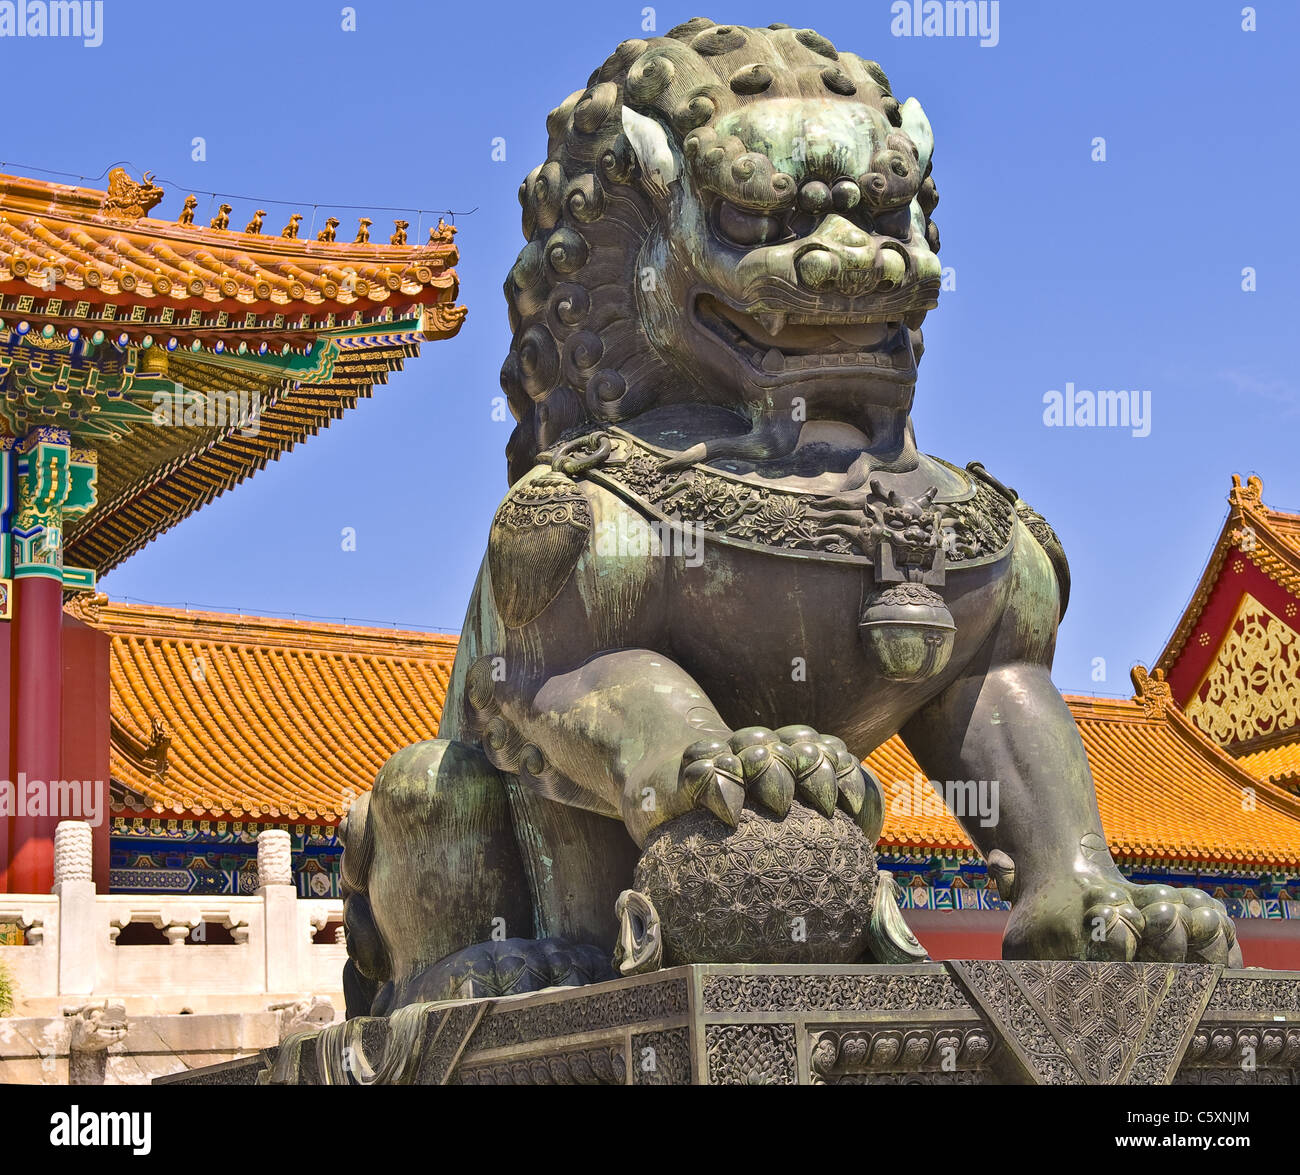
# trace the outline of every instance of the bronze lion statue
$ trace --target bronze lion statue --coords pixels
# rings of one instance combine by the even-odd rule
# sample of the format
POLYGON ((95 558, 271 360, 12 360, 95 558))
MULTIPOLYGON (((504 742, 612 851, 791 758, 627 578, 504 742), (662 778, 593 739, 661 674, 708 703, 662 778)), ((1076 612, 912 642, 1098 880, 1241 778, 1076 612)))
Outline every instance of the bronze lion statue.
POLYGON ((1127 882, 1108 853, 1083 743, 1049 672, 1070 574, 1056 534, 1034 510, 979 465, 956 466, 918 451, 910 418, 925 318, 940 293, 931 128, 917 100, 898 101, 883 70, 804 28, 741 28, 697 18, 655 39, 625 41, 548 119, 549 156, 520 186, 525 244, 505 283, 513 339, 500 379, 518 423, 507 448, 511 488, 496 514, 462 634, 438 738, 399 751, 343 823, 348 1014, 384 1014, 413 1000, 518 991, 609 977, 621 912, 652 909, 633 878, 674 906, 668 960, 880 958, 856 894, 877 884, 871 854, 887 798, 860 761, 897 731, 931 780, 995 781, 996 813, 956 811, 1012 909, 1003 944, 1006 957, 1241 962, 1231 919, 1207 893, 1127 882), (759 920, 791 914, 812 944, 791 954, 759 920))

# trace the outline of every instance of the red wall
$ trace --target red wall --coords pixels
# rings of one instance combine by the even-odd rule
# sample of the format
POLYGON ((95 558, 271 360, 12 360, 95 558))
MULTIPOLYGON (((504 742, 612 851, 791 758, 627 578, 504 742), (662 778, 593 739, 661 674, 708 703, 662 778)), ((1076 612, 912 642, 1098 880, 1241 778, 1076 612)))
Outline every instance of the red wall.
POLYGON ((905 910, 904 919, 933 959, 1001 959, 1001 939, 1007 916, 1004 911, 981 911, 905 910))

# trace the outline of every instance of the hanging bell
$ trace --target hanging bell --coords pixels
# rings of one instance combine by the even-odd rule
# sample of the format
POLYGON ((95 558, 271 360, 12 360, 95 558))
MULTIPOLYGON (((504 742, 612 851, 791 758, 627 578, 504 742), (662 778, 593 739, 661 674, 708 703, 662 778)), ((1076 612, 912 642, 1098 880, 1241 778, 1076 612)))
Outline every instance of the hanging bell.
POLYGON ((919 682, 934 677, 946 666, 953 648, 956 628, 953 618, 940 595, 923 583, 903 582, 880 587, 868 598, 859 622, 860 639, 882 676, 897 682, 919 682))

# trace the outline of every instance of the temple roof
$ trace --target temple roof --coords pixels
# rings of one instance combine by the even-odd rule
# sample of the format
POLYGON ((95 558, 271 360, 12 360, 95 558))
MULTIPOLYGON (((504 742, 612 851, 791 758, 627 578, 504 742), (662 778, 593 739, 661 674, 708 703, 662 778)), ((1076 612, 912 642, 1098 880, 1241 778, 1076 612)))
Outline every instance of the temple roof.
POLYGON ((1236 756, 1237 761, 1246 771, 1255 776, 1288 786, 1288 790, 1294 791, 1296 783, 1300 781, 1300 739, 1293 738, 1256 751, 1243 753, 1236 756))
POLYGON ((304 225, 304 235, 286 239, 270 222, 254 233, 236 228, 213 228, 197 213, 193 223, 153 218, 142 212, 165 193, 130 180, 120 168, 110 175, 110 190, 102 191, 0 174, 0 283, 97 303, 121 298, 133 304, 153 302, 182 311, 219 304, 232 311, 277 308, 287 315, 338 313, 351 308, 436 302, 455 289, 456 248, 447 232, 411 246, 388 244, 381 233, 377 242, 317 241, 304 225))
POLYGON ((1202 620, 1230 556, 1247 560, 1258 567, 1286 591, 1300 594, 1300 514, 1285 512, 1268 507, 1262 500, 1263 484, 1260 478, 1251 475, 1244 485, 1239 475, 1233 475, 1232 488, 1228 496, 1229 511, 1193 595, 1154 667, 1164 671, 1174 688, 1174 696, 1182 705, 1190 692, 1190 686, 1179 688, 1189 642, 1206 630, 1202 620))
POLYGON ((150 217, 163 192, 152 183, 133 181, 119 168, 110 173, 107 191, 0 175, 0 434, 19 436, 42 425, 63 431, 97 462, 97 505, 65 528, 65 561, 103 574, 159 534, 338 418, 419 352, 420 343, 457 334, 466 312, 457 299, 455 228, 438 223, 426 241, 405 244, 405 229, 376 235, 375 243, 280 236, 270 221, 258 232, 150 217))
POLYGON ((276 821, 335 822, 395 749, 434 736, 443 704, 456 644, 454 637, 140 606, 85 604, 73 608, 79 617, 112 633, 110 661, 111 778, 156 812, 206 814, 276 821))
POLYGON ((1252 476, 1244 483, 1234 474, 1228 514, 1194 593, 1155 667, 1168 679, 1174 700, 1197 728, 1240 760, 1252 773, 1276 780, 1300 781, 1300 515, 1271 508, 1263 502, 1262 480, 1252 476))
MULTIPOLYGON (((435 734, 455 652, 455 637, 114 604, 81 603, 77 614, 111 633, 112 777, 157 813, 334 822, 392 751, 435 734)), ((1114 854, 1127 863, 1151 861, 1262 868, 1300 864, 1300 800, 1251 773, 1196 729, 1173 703, 1162 678, 1136 674, 1137 694, 1131 701, 1068 696, 1095 775, 1102 819, 1114 854)), ((882 847, 887 851, 969 855, 974 847, 947 811, 923 799, 931 789, 910 787, 920 768, 895 737, 873 752, 867 761, 886 787, 887 811, 882 847)))

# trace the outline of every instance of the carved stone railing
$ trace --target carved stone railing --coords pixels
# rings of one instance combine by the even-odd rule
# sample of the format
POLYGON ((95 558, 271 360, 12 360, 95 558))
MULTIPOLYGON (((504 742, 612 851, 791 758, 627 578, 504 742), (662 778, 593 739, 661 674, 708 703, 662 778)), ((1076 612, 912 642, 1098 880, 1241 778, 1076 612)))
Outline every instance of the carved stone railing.
POLYGON ((56 836, 56 881, 51 895, 0 894, 0 920, 23 931, 24 945, 0 947, 0 961, 14 978, 21 1002, 64 996, 82 997, 271 995, 284 996, 339 991, 346 947, 338 940, 318 944, 313 939, 331 923, 342 924, 342 902, 337 900, 299 899, 283 869, 288 835, 274 829, 259 837, 259 863, 274 880, 260 886, 255 896, 97 894, 87 869, 91 828, 80 822, 62 822, 56 836), (144 924, 160 932, 165 942, 123 944, 123 929, 144 924), (209 930, 215 926, 226 930, 229 941, 210 941, 209 930))
POLYGON ((0 894, 0 923, 16 926, 23 934, 26 945, 0 948, 0 961, 13 980, 20 995, 30 991, 58 993, 58 943, 60 931, 60 899, 55 895, 0 894))

